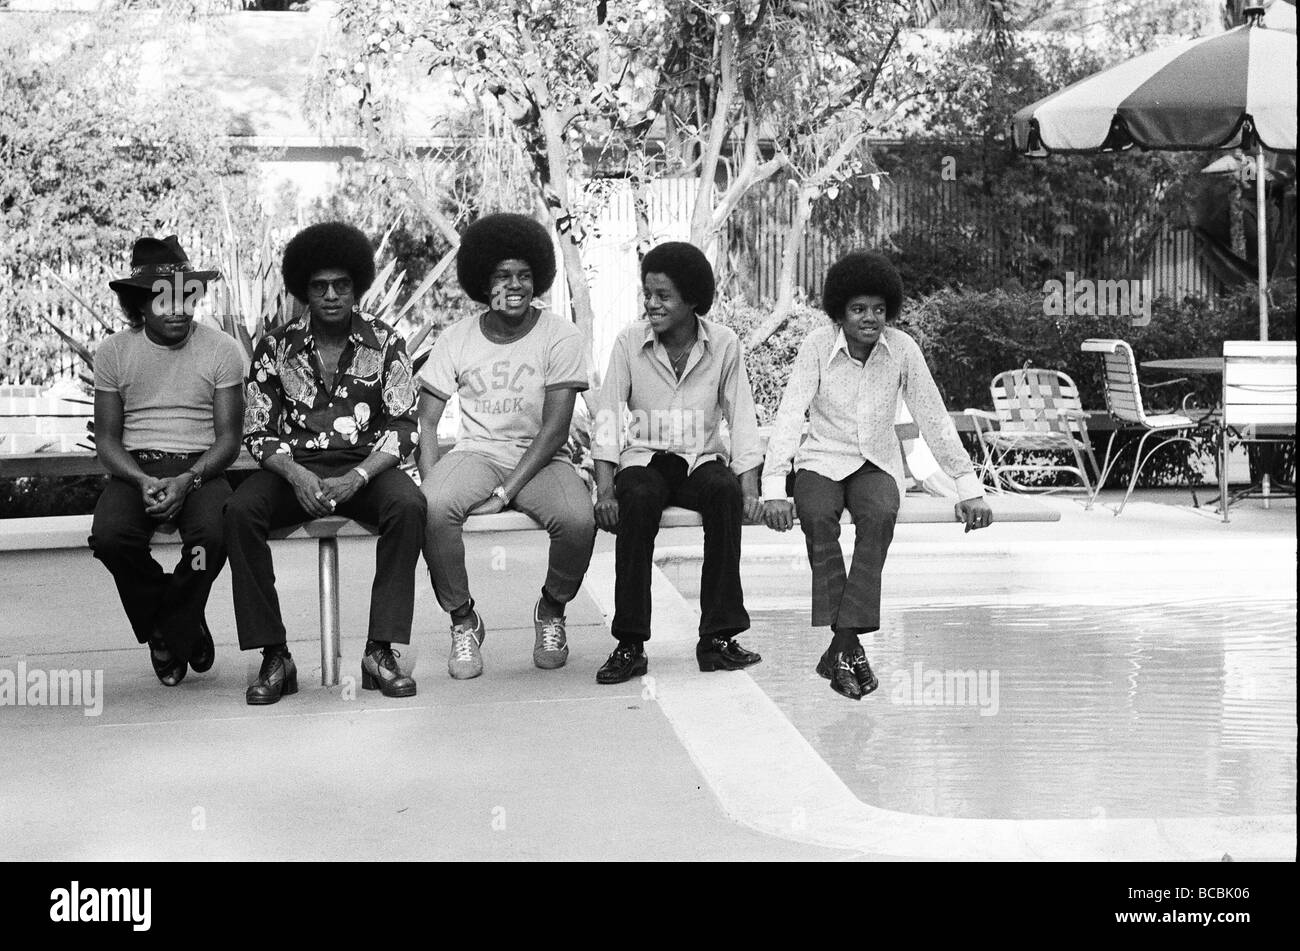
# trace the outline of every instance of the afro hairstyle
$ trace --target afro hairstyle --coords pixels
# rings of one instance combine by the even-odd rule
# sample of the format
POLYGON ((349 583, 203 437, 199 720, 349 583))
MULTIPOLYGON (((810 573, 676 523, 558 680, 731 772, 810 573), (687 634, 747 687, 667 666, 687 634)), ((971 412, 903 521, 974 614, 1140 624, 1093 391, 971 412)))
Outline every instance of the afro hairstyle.
POLYGON ((697 315, 704 315, 709 311, 714 299, 716 287, 713 271, 706 257, 702 251, 690 243, 673 241, 661 244, 648 251, 641 263, 641 277, 643 282, 649 273, 658 273, 667 276, 683 299, 693 305, 697 315))
POLYGON ((885 300, 887 321, 894 322, 901 309, 903 294, 901 277, 889 258, 877 252, 853 251, 840 258, 828 269, 823 290, 823 309, 836 324, 843 320, 847 302, 858 295, 879 296, 885 300))
POLYGON ((341 222, 327 222, 308 226, 293 237, 285 248, 282 265, 282 273, 285 285, 291 294, 300 301, 306 302, 308 295, 308 284, 312 274, 323 270, 336 268, 347 272, 353 280, 355 296, 359 299, 373 284, 376 274, 373 246, 363 232, 351 225, 341 222))
POLYGON ((532 272, 534 297, 543 295, 552 287, 557 271, 553 243, 548 229, 532 218, 514 213, 495 213, 480 218, 468 226, 462 235, 456 259, 458 281, 467 295, 478 303, 489 305, 488 283, 493 272, 503 260, 525 260, 532 272))

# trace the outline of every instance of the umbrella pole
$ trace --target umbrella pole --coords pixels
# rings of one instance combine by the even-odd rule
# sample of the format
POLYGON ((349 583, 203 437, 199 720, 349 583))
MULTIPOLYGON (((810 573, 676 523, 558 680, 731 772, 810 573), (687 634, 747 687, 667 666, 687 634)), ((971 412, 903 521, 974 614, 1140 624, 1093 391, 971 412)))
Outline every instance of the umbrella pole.
POLYGON ((1267 285, 1267 263, 1266 208, 1265 158, 1263 144, 1257 141, 1256 163, 1257 239, 1258 295, 1259 317, 1259 337, 1262 342, 1268 340, 1267 285))

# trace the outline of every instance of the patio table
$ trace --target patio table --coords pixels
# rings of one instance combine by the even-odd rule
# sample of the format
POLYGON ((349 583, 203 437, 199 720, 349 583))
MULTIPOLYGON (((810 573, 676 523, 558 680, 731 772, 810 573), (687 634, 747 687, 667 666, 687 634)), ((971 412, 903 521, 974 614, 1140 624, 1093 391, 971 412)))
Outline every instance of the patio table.
POLYGON ((1224 360, 1222 356, 1208 356, 1206 357, 1179 358, 1144 361, 1140 364, 1143 369, 1199 374, 1212 374, 1223 375, 1224 360))
MULTIPOLYGON (((1274 486, 1281 489, 1281 494, 1294 494, 1294 484, 1287 482, 1276 473, 1280 455, 1273 444, 1248 447, 1247 453, 1251 463, 1251 484, 1245 489, 1230 494, 1229 503, 1243 497, 1253 497, 1263 493, 1267 497, 1263 482, 1267 476, 1274 486)), ((1221 355, 1200 357, 1179 358, 1143 361, 1140 365, 1143 369, 1201 375, 1213 375, 1222 376, 1224 371, 1224 359, 1221 355)), ((1207 504, 1212 505, 1220 500, 1217 496, 1207 504)))

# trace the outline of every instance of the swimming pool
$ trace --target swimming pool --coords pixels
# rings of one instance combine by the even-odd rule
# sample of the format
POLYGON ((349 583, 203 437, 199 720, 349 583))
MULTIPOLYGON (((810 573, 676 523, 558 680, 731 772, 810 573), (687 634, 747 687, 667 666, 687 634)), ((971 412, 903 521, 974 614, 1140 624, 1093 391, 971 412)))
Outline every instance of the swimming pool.
MULTIPOLYGON (((1092 559, 1091 575, 1072 572, 1075 585, 1044 585, 1031 559, 1018 572, 999 567, 1000 588, 977 576, 953 596, 948 567, 909 560, 887 572, 883 624, 866 649, 882 685, 875 694, 856 704, 834 694, 812 669, 829 633, 808 628, 808 569, 791 556, 746 558, 759 566, 745 577, 752 627, 742 642, 765 657, 749 674, 858 799, 873 806, 916 815, 980 819, 1211 817, 1293 814, 1296 792, 1296 626, 1294 586, 1257 585, 1244 593, 1219 571, 1214 585, 1185 570, 1164 598, 1149 595, 1150 559, 1133 549, 1104 562, 1092 559)), ((698 563, 682 556, 673 579, 689 600, 698 563)), ((1188 563, 1204 564, 1204 552, 1188 552, 1188 563)))

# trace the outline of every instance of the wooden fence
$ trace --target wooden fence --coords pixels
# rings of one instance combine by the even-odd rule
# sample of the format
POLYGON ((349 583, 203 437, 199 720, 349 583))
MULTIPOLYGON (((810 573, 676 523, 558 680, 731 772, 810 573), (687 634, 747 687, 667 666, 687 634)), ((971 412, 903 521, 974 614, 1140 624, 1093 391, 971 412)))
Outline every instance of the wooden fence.
MULTIPOLYGON (((814 213, 797 258, 796 287, 816 300, 826 268, 837 256, 857 246, 892 250, 892 238, 904 232, 963 236, 985 269, 1015 277, 1016 261, 1024 261, 1027 234, 1052 234, 1052 246, 1042 250, 1058 263, 1062 278, 1067 269, 1079 276, 1150 278, 1154 295, 1212 297, 1220 288, 1199 257, 1192 232, 1165 227, 1153 243, 1145 261, 1123 260, 1124 275, 1114 274, 1115 252, 1107 239, 1068 208, 1058 212, 1041 206, 1032 222, 1005 208, 994 207, 982 193, 955 183, 885 178, 879 187, 840 199, 850 204, 835 217, 846 225, 829 226, 814 213), (1044 220, 1056 213, 1059 223, 1044 220)), ((597 320, 592 358, 602 367, 615 334, 640 312, 636 249, 636 225, 630 189, 614 184, 589 234, 584 254, 597 320)), ((795 194, 783 181, 771 181, 753 190, 726 227, 728 262, 736 273, 732 287, 757 304, 775 299, 781 260, 794 208, 795 194)), ((678 178, 659 181, 649 194, 650 235, 654 241, 687 238, 695 194, 694 180, 678 178)), ((38 295, 23 304, 44 312, 75 337, 91 344, 106 333, 57 283, 41 275, 38 295)), ((50 264, 74 287, 87 288, 90 300, 113 322, 119 318, 105 282, 124 269, 124 260, 111 260, 84 265, 57 259, 50 264)), ((82 371, 79 359, 34 317, 15 329, 0 318, 0 346, 6 334, 43 334, 50 339, 45 359, 57 378, 82 371)), ((190 233, 181 238, 193 262, 215 267, 215 243, 190 233)), ((565 313, 569 295, 560 280, 551 295, 551 308, 565 313)), ((1135 194, 1126 203, 1135 217, 1143 215, 1149 201, 1135 194)), ((45 382, 31 377, 24 379, 0 379, 0 383, 45 382)))

